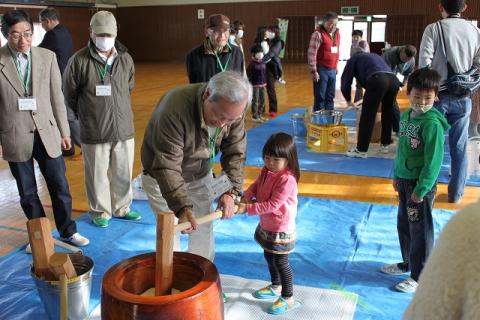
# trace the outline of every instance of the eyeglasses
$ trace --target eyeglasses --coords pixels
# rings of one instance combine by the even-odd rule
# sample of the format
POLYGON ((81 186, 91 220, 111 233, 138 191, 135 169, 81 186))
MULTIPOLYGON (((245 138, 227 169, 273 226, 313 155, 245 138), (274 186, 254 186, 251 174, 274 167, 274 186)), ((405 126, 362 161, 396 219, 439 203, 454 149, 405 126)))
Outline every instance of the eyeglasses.
POLYGON ((22 37, 26 39, 31 39, 33 35, 33 33, 31 32, 17 33, 19 32, 13 32, 8 35, 14 40, 20 40, 21 36, 22 37))

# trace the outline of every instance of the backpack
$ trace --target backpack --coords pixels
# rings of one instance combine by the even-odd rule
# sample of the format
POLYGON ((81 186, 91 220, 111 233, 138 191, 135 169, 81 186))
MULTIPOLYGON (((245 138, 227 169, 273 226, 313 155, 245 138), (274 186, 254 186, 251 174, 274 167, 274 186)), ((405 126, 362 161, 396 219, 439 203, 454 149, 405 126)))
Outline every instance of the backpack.
POLYGON ((437 22, 440 30, 441 40, 443 46, 444 52, 447 62, 448 77, 445 84, 447 88, 448 92, 458 97, 464 97, 469 96, 476 90, 480 87, 480 74, 478 70, 473 67, 469 70, 463 73, 455 73, 452 67, 448 61, 447 54, 446 46, 444 38, 443 30, 441 22, 437 22))

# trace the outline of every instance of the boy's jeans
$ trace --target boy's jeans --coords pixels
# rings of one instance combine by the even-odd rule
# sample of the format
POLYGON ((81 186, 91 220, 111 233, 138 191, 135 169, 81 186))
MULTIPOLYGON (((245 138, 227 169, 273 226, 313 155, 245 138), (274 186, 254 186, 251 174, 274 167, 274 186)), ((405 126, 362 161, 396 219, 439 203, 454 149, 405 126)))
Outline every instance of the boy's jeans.
POLYGON ((401 251, 404 263, 404 268, 411 271, 411 278, 417 281, 425 263, 432 249, 434 240, 434 232, 432 214, 436 191, 436 185, 426 194, 422 202, 417 204, 411 201, 411 195, 416 185, 417 180, 399 179, 397 185, 398 187, 399 201, 397 221, 397 228, 401 251))

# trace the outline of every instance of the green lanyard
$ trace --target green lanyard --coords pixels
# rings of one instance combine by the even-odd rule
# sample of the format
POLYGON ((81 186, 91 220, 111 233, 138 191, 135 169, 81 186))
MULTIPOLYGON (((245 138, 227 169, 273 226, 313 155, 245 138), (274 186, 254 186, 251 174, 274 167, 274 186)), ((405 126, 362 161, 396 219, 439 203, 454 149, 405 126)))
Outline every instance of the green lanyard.
POLYGON ((28 97, 29 95, 29 85, 31 77, 31 56, 27 54, 27 72, 25 78, 22 73, 20 64, 18 60, 14 55, 12 51, 11 50, 12 58, 16 66, 19 78, 25 92, 25 96, 28 97))
POLYGON ((102 72, 101 65, 96 61, 95 60, 95 64, 96 66, 98 71, 101 78, 101 83, 104 84, 104 79, 108 69, 108 63, 105 63, 103 70, 102 72))
POLYGON ((216 143, 219 133, 219 128, 216 128, 215 133, 213 140, 212 140, 210 136, 210 133, 207 128, 208 136, 208 144, 210 161, 211 169, 213 169, 214 159, 216 155, 215 153, 215 149, 216 143))
POLYGON ((226 65, 222 65, 221 61, 216 52, 214 52, 215 56, 217 60, 217 62, 221 70, 221 72, 224 72, 227 68, 230 60, 231 54, 231 53, 228 54, 228 58, 225 64, 226 65))
POLYGON ((334 31, 334 33, 330 35, 329 33, 329 35, 332 40, 333 44, 331 44, 335 47, 337 46, 335 36, 336 31, 335 33, 334 31))

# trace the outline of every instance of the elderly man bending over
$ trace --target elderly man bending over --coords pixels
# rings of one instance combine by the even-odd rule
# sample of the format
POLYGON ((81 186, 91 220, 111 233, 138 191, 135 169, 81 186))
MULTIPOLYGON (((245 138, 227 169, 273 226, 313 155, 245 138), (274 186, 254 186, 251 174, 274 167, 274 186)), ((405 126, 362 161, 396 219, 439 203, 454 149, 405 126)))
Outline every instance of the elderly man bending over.
MULTIPOLYGON (((143 185, 154 212, 173 211, 180 223, 189 221, 192 226, 186 233, 191 233, 189 239, 189 252, 214 260, 214 244, 213 227, 211 223, 197 225, 196 219, 211 212, 214 199, 211 189, 220 189, 222 176, 214 178, 212 167, 215 155, 221 151, 221 167, 233 187, 225 191, 219 198, 219 208, 223 210, 223 218, 230 218, 234 213, 234 201, 241 192, 246 151, 246 133, 244 125, 245 109, 251 102, 252 89, 247 79, 237 72, 227 71, 213 76, 208 83, 191 84, 173 89, 162 97, 147 126, 141 152, 142 163, 144 168, 143 185)), ((175 238, 175 250, 179 249, 178 237, 175 238)))

